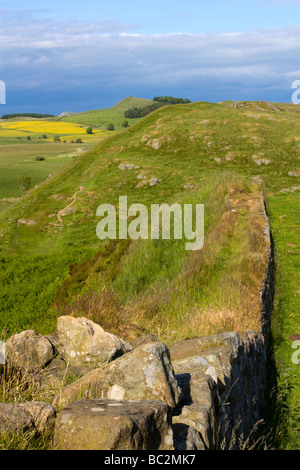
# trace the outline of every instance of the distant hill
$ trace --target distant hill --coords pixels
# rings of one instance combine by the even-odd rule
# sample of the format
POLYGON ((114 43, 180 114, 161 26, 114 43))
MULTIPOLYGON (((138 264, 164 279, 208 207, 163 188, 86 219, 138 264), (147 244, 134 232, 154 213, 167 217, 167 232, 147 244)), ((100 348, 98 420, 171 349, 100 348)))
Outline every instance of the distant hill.
MULTIPOLYGON (((121 128, 122 124, 125 121, 124 112, 130 108, 148 105, 153 103, 153 100, 131 97, 127 97, 110 108, 94 110, 88 111, 74 115, 62 117, 62 121, 75 123, 87 126, 106 128, 108 124, 113 123, 116 129, 121 128)), ((137 121, 139 119, 129 119, 129 125, 137 121)))
POLYGON ((62 112, 58 117, 59 118, 67 117, 76 115, 79 114, 75 112, 71 112, 65 111, 66 112, 62 112))

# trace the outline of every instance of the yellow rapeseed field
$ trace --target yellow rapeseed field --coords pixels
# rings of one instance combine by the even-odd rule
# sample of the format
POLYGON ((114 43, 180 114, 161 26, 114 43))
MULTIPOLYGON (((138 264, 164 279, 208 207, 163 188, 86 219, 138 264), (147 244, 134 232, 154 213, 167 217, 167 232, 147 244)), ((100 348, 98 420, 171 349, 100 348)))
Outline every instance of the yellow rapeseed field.
MULTIPOLYGON (((11 121, 3 123, 2 121, 0 124, 0 129, 11 131, 20 131, 33 133, 37 133, 48 134, 46 133, 61 135, 80 135, 85 134, 85 127, 80 125, 71 123, 63 122, 59 122, 43 120, 37 121, 11 121)), ((98 130, 93 132, 99 132, 98 130)), ((13 135, 12 133, 9 135, 13 135)))

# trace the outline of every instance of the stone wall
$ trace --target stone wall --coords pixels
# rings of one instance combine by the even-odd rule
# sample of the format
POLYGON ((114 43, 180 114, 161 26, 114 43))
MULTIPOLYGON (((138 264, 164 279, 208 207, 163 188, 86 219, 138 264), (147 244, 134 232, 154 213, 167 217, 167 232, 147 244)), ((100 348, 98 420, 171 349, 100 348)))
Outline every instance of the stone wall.
MULTIPOLYGON (((266 346, 262 334, 248 331, 240 335, 234 332, 176 342, 169 348, 152 336, 144 338, 137 347, 121 346, 122 355, 95 368, 87 367, 86 354, 90 350, 85 340, 85 350, 80 343, 70 346, 77 365, 71 365, 55 352, 55 342, 60 350, 60 339, 51 337, 53 356, 48 364, 43 364, 39 350, 46 338, 36 334, 25 332, 9 342, 14 344, 14 350, 23 352, 21 366, 26 368, 24 360, 28 359, 32 374, 36 375, 38 385, 48 398, 46 403, 32 403, 33 409, 47 411, 46 417, 42 420, 45 430, 50 426, 54 439, 55 449, 154 450, 189 450, 224 449, 235 446, 241 436, 246 440, 259 420, 264 417, 267 364, 266 346), (68 385, 69 373, 77 378, 68 385), (30 341, 29 353, 25 350, 29 337, 30 341)), ((30 405, 2 403, 0 407, 0 430, 16 431, 20 426, 35 427, 30 405)), ((91 335, 89 340, 94 341, 95 325, 88 320, 79 319, 81 329, 85 323, 91 335)), ((68 319, 69 337, 73 337, 71 322, 78 332, 78 319, 68 319)), ((16 354, 13 367, 18 366, 21 354, 16 354)), ((9 361, 13 362, 12 349, 10 345, 9 361)), ((65 341, 63 343, 63 354, 67 354, 65 341)), ((49 361, 49 349, 45 356, 49 361)), ((99 356, 103 357, 103 347, 99 356)))
POLYGON ((260 294, 262 310, 262 324, 261 331, 230 332, 212 336, 189 339, 172 344, 169 348, 153 335, 149 335, 129 344, 103 330, 100 326, 85 318, 62 317, 58 318, 57 335, 42 336, 31 330, 13 336, 6 341, 7 367, 16 370, 29 370, 36 379, 37 388, 45 393, 46 401, 14 405, 3 402, 0 407, 0 432, 15 432, 19 429, 33 429, 40 433, 47 432, 53 439, 54 449, 153 450, 207 450, 237 448, 251 436, 255 439, 253 431, 265 415, 268 353, 269 322, 272 311, 274 283, 271 239, 267 216, 262 198, 261 211, 265 219, 266 261, 266 275, 260 294))
POLYGON ((267 377, 267 354, 263 335, 248 331, 240 335, 235 332, 183 341, 175 344, 170 349, 172 362, 177 380, 184 391, 184 397, 178 408, 174 412, 173 422, 176 423, 175 430, 182 430, 182 436, 174 434, 177 439, 177 447, 192 449, 193 445, 191 438, 191 427, 195 427, 200 433, 204 449, 211 449, 230 448, 242 435, 245 441, 259 421, 264 417, 265 407, 265 389, 267 377))

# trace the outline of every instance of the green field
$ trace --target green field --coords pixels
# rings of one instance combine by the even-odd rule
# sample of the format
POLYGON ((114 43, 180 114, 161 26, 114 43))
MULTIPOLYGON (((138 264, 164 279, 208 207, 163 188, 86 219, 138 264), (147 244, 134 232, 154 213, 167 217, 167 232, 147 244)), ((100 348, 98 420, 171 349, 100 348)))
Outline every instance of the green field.
MULTIPOLYGON (((86 152, 81 152, 76 158, 66 157, 69 161, 38 186, 34 188, 0 215, 1 292, 0 296, 1 328, 13 332, 31 328, 43 334, 54 331, 57 315, 73 313, 93 318, 105 328, 125 338, 147 332, 155 333, 168 344, 178 339, 253 326, 258 310, 257 300, 265 267, 259 257, 262 242, 259 222, 243 201, 255 201, 259 188, 252 178, 259 175, 263 185, 271 227, 275 264, 275 302, 272 323, 273 359, 276 372, 276 414, 272 408, 272 414, 278 417, 276 445, 280 448, 299 448, 299 422, 300 382, 299 365, 293 363, 291 335, 300 334, 299 238, 300 194, 299 172, 300 142, 300 108, 294 105, 253 102, 215 104, 201 102, 184 105, 163 107, 121 132, 115 133, 86 152), (139 201, 149 207, 154 203, 205 203, 205 240, 203 251, 191 253, 186 251, 182 240, 100 241, 96 235, 96 209, 100 203, 110 203, 118 208, 118 198, 123 195, 128 196, 128 205, 139 201), (136 168, 121 170, 119 166, 128 162, 136 168), (161 181, 155 187, 147 184, 152 177, 161 181), (228 200, 237 206, 238 210, 231 211, 228 207, 228 200)), ((10 186, 8 178, 1 195, 8 198, 10 186)), ((38 171, 47 160, 31 164, 38 171)))
POLYGON ((52 143, 20 143, 14 144, 11 142, 0 145, 0 212, 5 210, 16 202, 23 194, 19 185, 19 178, 29 176, 31 179, 31 189, 48 178, 58 170, 77 157, 86 148, 91 146, 91 144, 74 144, 52 143), (45 160, 36 160, 42 157, 45 160))
MULTIPOLYGON (((82 124, 86 126, 89 126, 106 129, 108 124, 113 123, 115 127, 115 129, 120 130, 123 123, 125 119, 124 112, 128 109, 135 107, 140 107, 154 103, 152 100, 132 97, 128 97, 114 105, 113 107, 105 109, 93 110, 62 118, 61 121, 73 123, 82 124)), ((127 119, 130 126, 140 119, 127 119)))

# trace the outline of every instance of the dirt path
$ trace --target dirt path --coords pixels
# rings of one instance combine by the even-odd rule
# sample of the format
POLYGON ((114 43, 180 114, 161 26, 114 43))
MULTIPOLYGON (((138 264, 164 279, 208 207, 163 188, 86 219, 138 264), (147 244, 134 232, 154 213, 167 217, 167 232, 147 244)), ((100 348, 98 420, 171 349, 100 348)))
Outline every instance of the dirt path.
POLYGON ((83 190, 84 190, 84 187, 81 186, 78 191, 76 191, 72 197, 72 201, 65 207, 57 212, 57 214, 58 224, 54 224, 57 226, 57 225, 61 226, 63 225, 63 221, 62 217, 63 213, 75 203, 77 196, 77 194, 83 190))

